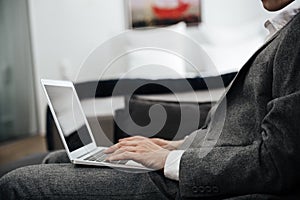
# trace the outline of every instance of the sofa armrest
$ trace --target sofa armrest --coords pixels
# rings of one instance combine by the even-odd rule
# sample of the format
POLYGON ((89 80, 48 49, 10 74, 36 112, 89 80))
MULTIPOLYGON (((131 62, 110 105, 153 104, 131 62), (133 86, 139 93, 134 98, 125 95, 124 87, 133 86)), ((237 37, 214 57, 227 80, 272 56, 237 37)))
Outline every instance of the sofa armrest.
MULTIPOLYGON (((128 105, 124 105, 129 107, 129 111, 131 119, 139 126, 142 127, 147 125, 150 123, 149 112, 150 107, 156 104, 162 105, 167 114, 167 118, 165 123, 162 129, 154 135, 148 136, 146 137, 156 137, 170 140, 175 139, 181 139, 188 135, 195 130, 201 128, 204 124, 208 113, 211 107, 215 103, 209 102, 204 102, 200 103, 196 102, 182 102, 180 103, 176 102, 160 101, 140 99, 136 98, 131 98, 128 105), (185 118, 180 128, 180 132, 178 132, 181 119, 181 109, 191 114, 185 118), (193 116, 200 112, 200 119, 194 119, 193 116), (195 126, 195 120, 198 120, 197 126, 195 126)), ((115 119, 119 123, 114 123, 115 134, 114 135, 115 143, 120 139, 126 137, 137 135, 141 135, 140 130, 135 130, 130 124, 128 115, 124 109, 120 109, 115 112, 115 119), (127 133, 119 127, 125 127, 125 130, 134 130, 130 133, 127 133)))

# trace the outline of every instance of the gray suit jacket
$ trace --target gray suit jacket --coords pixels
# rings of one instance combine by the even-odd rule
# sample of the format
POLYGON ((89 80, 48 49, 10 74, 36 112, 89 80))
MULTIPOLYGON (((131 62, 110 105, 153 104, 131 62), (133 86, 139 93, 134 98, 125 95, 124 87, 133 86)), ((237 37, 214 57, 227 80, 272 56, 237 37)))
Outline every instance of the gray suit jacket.
POLYGON ((300 14, 298 14, 272 39, 256 52, 244 66, 235 79, 227 93, 220 101, 212 117, 208 127, 194 133, 194 141, 182 156, 180 165, 179 182, 180 193, 183 198, 215 197, 220 198, 249 195, 248 198, 268 198, 272 195, 282 195, 293 193, 300 180, 300 14), (224 117, 225 122, 221 123, 224 117))

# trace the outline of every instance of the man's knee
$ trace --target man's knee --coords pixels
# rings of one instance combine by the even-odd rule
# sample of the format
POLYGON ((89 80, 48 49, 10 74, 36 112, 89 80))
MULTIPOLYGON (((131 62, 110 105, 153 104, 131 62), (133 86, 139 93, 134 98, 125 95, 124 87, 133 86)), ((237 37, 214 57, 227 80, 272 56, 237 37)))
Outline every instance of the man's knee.
POLYGON ((28 189, 28 184, 27 182, 30 177, 31 171, 28 167, 23 167, 10 172, 2 177, 0 180, 0 199, 19 199, 27 197, 23 195, 28 194, 27 192, 31 192, 28 189))

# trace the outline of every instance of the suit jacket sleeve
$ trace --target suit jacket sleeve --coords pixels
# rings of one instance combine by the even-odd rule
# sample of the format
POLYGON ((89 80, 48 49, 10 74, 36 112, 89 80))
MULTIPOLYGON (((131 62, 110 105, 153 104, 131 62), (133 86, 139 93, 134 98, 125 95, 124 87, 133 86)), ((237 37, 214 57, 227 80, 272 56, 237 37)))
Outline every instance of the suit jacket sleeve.
POLYGON ((272 84, 272 100, 268 102, 266 115, 260 125, 261 129, 260 133, 261 137, 248 146, 215 146, 205 157, 201 158, 199 156, 205 147, 187 149, 183 155, 180 163, 179 182, 180 192, 183 198, 191 198, 240 195, 255 193, 267 193, 278 194, 284 192, 289 192, 290 189, 296 186, 296 182, 300 180, 300 90, 300 33, 299 28, 294 30, 283 38, 278 47, 275 54, 270 60, 269 67, 273 77, 272 84))

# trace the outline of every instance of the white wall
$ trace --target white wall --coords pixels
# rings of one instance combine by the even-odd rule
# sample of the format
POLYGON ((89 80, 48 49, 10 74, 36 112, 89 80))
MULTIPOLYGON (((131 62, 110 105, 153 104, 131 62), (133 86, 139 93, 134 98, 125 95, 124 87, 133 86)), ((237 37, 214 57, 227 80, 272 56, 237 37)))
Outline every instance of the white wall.
MULTIPOLYGON (((69 78, 73 78, 81 63, 94 48, 107 39, 118 34, 125 29, 124 8, 124 1, 120 0, 111 0, 107 1, 101 0, 29 0, 33 49, 34 53, 34 63, 35 67, 38 96, 38 104, 41 132, 45 132, 45 114, 46 102, 39 83, 40 78, 62 79, 69 78)), ((261 38, 265 35, 262 24, 268 14, 264 12, 260 1, 256 0, 203 0, 203 26, 196 30, 193 29, 189 34, 201 43, 209 53, 215 62, 221 67, 229 67, 236 65, 238 69, 242 63, 249 54, 262 42, 261 38), (246 39, 252 43, 250 44, 237 47, 231 44, 240 44, 246 39), (237 61, 236 56, 232 56, 239 51, 242 58, 237 61), (253 30, 253 28, 258 30, 252 31, 250 35, 248 30, 253 30), (248 38, 254 38, 253 42, 248 38), (231 33, 235 33, 234 37, 231 33), (225 50, 226 54, 222 54, 225 50)))
POLYGON ((266 12, 262 8, 262 4, 260 1, 246 0, 225 0, 227 1, 221 0, 203 0, 203 15, 204 13, 203 20, 211 26, 219 26, 223 27, 234 26, 238 26, 246 22, 254 20, 264 16, 266 12))
POLYGON ((99 0, 29 0, 32 39, 34 55, 34 64, 37 77, 36 76, 38 99, 38 104, 41 132, 45 133, 45 116, 46 102, 40 86, 40 78, 63 79, 66 77, 62 73, 62 65, 66 65, 67 76, 73 77, 82 62, 92 49, 110 37, 119 33, 125 28, 124 16, 123 1, 117 0, 111 0, 107 1, 99 0))

